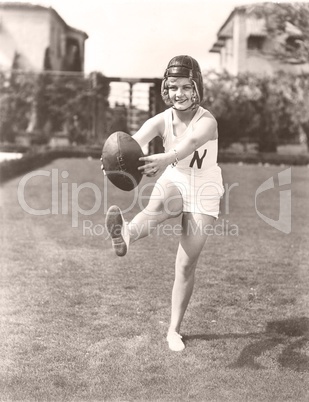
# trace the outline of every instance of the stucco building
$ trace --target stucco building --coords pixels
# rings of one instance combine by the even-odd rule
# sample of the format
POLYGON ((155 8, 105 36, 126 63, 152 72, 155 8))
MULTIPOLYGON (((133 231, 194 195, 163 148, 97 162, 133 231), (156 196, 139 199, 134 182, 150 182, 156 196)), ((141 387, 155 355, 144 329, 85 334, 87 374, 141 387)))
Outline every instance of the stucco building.
MULTIPOLYGON (((270 74, 278 70, 290 71, 296 73, 305 72, 309 72, 309 64, 292 58, 289 60, 281 60, 276 55, 276 47, 279 44, 288 47, 299 46, 304 37, 302 32, 298 27, 291 23, 286 21, 284 29, 277 37, 268 33, 266 20, 261 13, 256 13, 256 6, 252 5, 248 5, 235 8, 221 27, 217 34, 217 40, 209 51, 220 55, 220 64, 221 70, 225 70, 232 74, 236 75, 242 72, 247 72, 270 74)), ((266 2, 264 7, 268 7, 266 2)), ((261 7, 260 3, 257 7, 261 7)))
POLYGON ((85 42, 88 37, 86 33, 82 31, 69 26, 53 8, 49 7, 45 7, 28 3, 5 3, 0 3, 0 69, 9 69, 14 68, 18 69, 40 71, 45 70, 68 71, 84 71, 84 64, 85 42))

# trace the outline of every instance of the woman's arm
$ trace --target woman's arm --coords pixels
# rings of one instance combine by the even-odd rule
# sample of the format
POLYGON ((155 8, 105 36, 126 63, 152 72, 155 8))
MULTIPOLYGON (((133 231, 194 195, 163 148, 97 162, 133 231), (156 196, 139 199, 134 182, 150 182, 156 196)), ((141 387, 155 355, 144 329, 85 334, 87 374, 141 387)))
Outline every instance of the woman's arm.
POLYGON ((158 136, 162 135, 164 128, 164 121, 162 113, 159 114, 147 120, 137 132, 132 136, 139 144, 142 147, 149 143, 152 139, 158 136))
POLYGON ((195 124, 194 129, 191 135, 184 138, 175 148, 167 153, 171 155, 175 158, 176 152, 178 160, 182 160, 191 154, 200 147, 208 141, 217 139, 217 123, 214 117, 205 115, 201 117, 195 124))
POLYGON ((205 115, 201 117, 195 124, 192 135, 185 137, 175 148, 166 153, 162 153, 140 158, 140 160, 145 161, 145 165, 140 167, 139 170, 142 170, 144 174, 151 174, 155 172, 161 172, 170 164, 174 163, 176 159, 181 160, 188 156, 208 141, 217 139, 217 123, 214 117, 205 115))

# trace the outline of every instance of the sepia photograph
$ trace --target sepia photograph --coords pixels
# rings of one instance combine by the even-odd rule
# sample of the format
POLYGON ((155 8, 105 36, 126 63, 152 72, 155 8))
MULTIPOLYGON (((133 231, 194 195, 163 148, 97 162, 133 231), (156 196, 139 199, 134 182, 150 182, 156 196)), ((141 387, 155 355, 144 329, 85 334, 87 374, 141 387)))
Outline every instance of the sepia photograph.
POLYGON ((212 0, 10 0, 0 2, 0 222, 1 231, 0 278, 0 402, 309 402, 309 1, 212 0))

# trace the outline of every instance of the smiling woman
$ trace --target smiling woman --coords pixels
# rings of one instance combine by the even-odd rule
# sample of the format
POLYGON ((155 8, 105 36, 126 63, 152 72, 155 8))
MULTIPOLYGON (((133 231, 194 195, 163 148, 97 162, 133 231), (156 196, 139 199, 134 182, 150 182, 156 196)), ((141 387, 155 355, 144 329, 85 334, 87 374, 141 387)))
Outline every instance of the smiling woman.
POLYGON ((203 80, 200 67, 195 59, 186 55, 174 57, 169 63, 165 72, 161 87, 162 97, 164 101, 168 106, 172 105, 174 109, 177 109, 177 103, 182 111, 189 109, 194 110, 200 103, 203 97, 203 80))
POLYGON ((175 278, 172 295, 171 319, 167 337, 169 348, 173 351, 182 351, 185 345, 180 334, 180 327, 193 290, 195 271, 199 257, 209 235, 204 229, 212 227, 219 213, 220 199, 224 193, 220 168, 217 164, 218 131, 216 121, 209 111, 200 106, 203 96, 203 84, 200 67, 195 59, 187 55, 181 55, 175 57, 169 62, 162 81, 161 92, 164 102, 171 107, 146 121, 133 137, 142 147, 158 135, 162 140, 166 152, 139 158, 146 163, 138 168, 145 176, 158 177, 147 206, 128 223, 124 221, 123 213, 118 206, 112 205, 106 213, 106 228, 110 235, 115 253, 121 257, 126 255, 132 243, 149 235, 166 220, 182 214, 181 233, 175 264, 175 278))
POLYGON ((169 98, 173 104, 173 108, 180 110, 186 110, 190 108, 194 105, 195 98, 196 96, 194 88, 192 84, 188 78, 169 78, 167 83, 169 98))

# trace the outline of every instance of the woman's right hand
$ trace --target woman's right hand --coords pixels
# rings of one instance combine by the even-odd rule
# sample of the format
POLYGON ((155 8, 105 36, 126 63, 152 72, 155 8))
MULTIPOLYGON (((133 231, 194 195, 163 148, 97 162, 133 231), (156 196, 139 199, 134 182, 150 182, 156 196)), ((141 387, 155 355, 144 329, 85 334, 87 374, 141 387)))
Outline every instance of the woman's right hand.
POLYGON ((175 157, 173 156, 174 152, 172 153, 163 153, 155 154, 139 158, 139 160, 145 162, 145 164, 137 168, 139 169, 142 173, 143 174, 149 177, 155 176, 162 173, 171 162, 174 161, 175 157))

